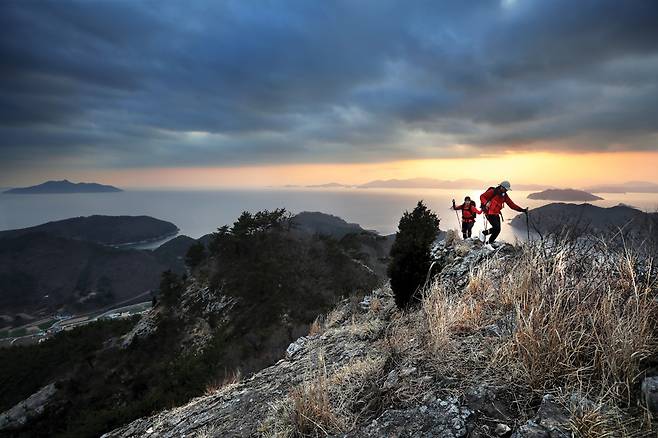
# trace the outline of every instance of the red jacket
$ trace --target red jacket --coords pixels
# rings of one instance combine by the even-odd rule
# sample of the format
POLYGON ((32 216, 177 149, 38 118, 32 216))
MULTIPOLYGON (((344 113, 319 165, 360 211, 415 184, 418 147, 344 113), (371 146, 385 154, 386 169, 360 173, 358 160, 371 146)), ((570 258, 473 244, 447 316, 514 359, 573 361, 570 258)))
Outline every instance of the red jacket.
POLYGON ((469 203, 468 205, 462 204, 454 207, 455 210, 462 210, 462 221, 468 223, 476 221, 476 214, 481 214, 482 212, 476 208, 473 204, 469 203))
POLYGON ((482 211, 488 215, 499 215, 505 203, 514 210, 521 212, 526 211, 514 203, 506 193, 497 193, 494 187, 491 187, 480 196, 482 211))

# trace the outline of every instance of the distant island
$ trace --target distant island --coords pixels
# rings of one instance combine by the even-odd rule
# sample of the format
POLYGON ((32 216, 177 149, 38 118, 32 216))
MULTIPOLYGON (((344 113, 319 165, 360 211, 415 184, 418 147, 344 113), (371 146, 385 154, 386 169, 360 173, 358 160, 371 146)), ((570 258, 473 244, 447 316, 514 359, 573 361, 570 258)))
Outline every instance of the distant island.
POLYGON ((572 201, 592 201, 602 200, 604 199, 585 191, 573 189, 548 189, 543 191, 529 194, 527 197, 528 199, 558 201, 563 201, 567 202, 572 201))
POLYGON ((19 188, 13 188, 4 192, 6 194, 57 194, 80 193, 97 193, 122 192, 122 190, 113 186, 94 183, 83 183, 85 182, 75 183, 65 180, 59 181, 50 181, 34 186, 19 188))

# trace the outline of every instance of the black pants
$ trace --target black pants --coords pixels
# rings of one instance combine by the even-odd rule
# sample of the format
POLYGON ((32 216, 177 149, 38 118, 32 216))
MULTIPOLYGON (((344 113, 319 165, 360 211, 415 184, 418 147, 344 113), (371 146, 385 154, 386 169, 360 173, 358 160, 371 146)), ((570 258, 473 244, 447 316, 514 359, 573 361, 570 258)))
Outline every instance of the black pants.
POLYGON ((462 234, 464 239, 471 237, 472 233, 472 229, 474 225, 474 222, 468 222, 462 221, 462 234))
POLYGON ((487 214, 486 217, 488 221, 492 225, 490 229, 484 231, 484 235, 489 235, 489 244, 494 243, 494 242, 500 233, 501 229, 501 223, 499 215, 491 215, 487 214))

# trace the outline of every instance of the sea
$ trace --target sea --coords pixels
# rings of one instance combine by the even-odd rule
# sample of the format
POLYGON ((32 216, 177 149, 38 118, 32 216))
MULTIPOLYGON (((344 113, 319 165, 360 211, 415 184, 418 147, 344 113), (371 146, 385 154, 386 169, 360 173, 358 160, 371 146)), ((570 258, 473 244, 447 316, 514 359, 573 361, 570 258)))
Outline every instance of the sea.
MULTIPOLYGON (((32 194, 26 195, 0 194, 0 230, 23 228, 72 217, 94 215, 147 215, 174 223, 180 230, 179 234, 196 238, 215 231, 221 226, 232 224, 243 211, 255 212, 266 209, 284 208, 294 214, 304 211, 317 211, 334 215, 384 235, 396 232, 398 223, 403 213, 412 210, 420 199, 440 216, 442 230, 459 229, 460 223, 457 214, 450 208, 453 198, 459 204, 467 195, 479 202, 480 189, 373 189, 351 188, 330 189, 314 188, 265 188, 257 189, 189 190, 128 190, 116 193, 78 194, 32 194)), ((622 203, 649 212, 658 211, 658 193, 598 193, 605 200, 593 202, 596 206, 609 207, 622 203)), ((508 223, 517 213, 506 207, 503 211, 504 221, 500 240, 511 242, 524 239, 525 231, 514 230, 508 223)), ((509 195, 515 203, 523 207, 536 208, 551 201, 527 200, 528 191, 510 191, 509 195)), ((484 227, 484 219, 480 216, 474 228, 474 234, 484 227)), ((161 245, 162 241, 143 245, 143 249, 151 249, 161 245)))

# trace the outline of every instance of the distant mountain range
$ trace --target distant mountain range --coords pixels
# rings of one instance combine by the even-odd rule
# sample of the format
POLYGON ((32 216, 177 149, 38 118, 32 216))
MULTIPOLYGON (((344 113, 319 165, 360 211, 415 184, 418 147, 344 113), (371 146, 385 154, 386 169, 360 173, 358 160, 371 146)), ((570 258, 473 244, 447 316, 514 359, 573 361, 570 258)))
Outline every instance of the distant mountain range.
MULTIPOLYGON (((428 188, 451 189, 480 188, 484 189, 498 183, 492 182, 486 182, 476 179, 443 180, 431 178, 412 178, 410 179, 399 179, 377 180, 358 185, 347 185, 334 182, 325 184, 311 185, 304 186, 307 188, 348 188, 352 187, 361 189, 378 188, 428 188)), ((513 190, 543 190, 548 188, 552 188, 551 186, 536 184, 513 184, 513 190)), ((289 185, 288 187, 298 187, 289 185)))
POLYGON ((603 200, 603 198, 581 190, 569 189, 548 189, 541 192, 532 193, 527 196, 528 199, 559 201, 592 201, 603 200))
MULTIPOLYGON (((591 234, 597 236, 605 235, 609 236, 616 235, 643 240, 647 238, 658 243, 658 213, 646 213, 632 207, 621 204, 610 208, 599 207, 587 203, 581 204, 560 203, 549 204, 530 210, 529 215, 531 229, 543 234, 561 234, 566 231, 573 235, 591 234)), ((526 219, 524 215, 518 215, 510 222, 514 228, 526 229, 526 219)))
POLYGON ((658 193, 658 184, 644 181, 631 181, 619 184, 608 184, 591 186, 585 189, 589 192, 596 193, 625 193, 629 192, 634 193, 658 193))
MULTIPOLYGON (((378 188, 420 188, 455 189, 482 189, 497 185, 497 181, 485 181, 470 178, 453 180, 445 180, 430 178, 412 178, 408 179, 398 179, 374 180, 363 184, 355 185, 343 184, 335 182, 302 186, 306 188, 357 188, 361 189, 378 188)), ((623 183, 615 184, 595 185, 582 189, 581 192, 598 193, 624 193, 628 192, 645 193, 658 193, 658 184, 644 181, 631 181, 623 183)), ((558 190, 564 192, 572 189, 559 189, 553 186, 544 184, 517 184, 512 181, 512 190, 517 191, 533 191, 558 190)), ((550 198, 530 198, 539 199, 573 201, 589 201, 598 200, 593 198, 571 199, 571 195, 564 193, 570 199, 550 198)), ((286 188, 292 188, 303 187, 297 185, 287 185, 286 188)), ((559 196, 555 193, 549 193, 549 196, 559 196)))
POLYGON ((308 188, 347 188, 352 187, 354 186, 332 182, 331 183, 312 185, 308 185, 304 187, 308 188))
POLYGON ((19 188, 13 188, 4 192, 6 194, 54 194, 77 193, 96 193, 117 192, 121 192, 122 190, 113 186, 94 183, 73 183, 65 179, 61 181, 50 181, 34 186, 19 188))

